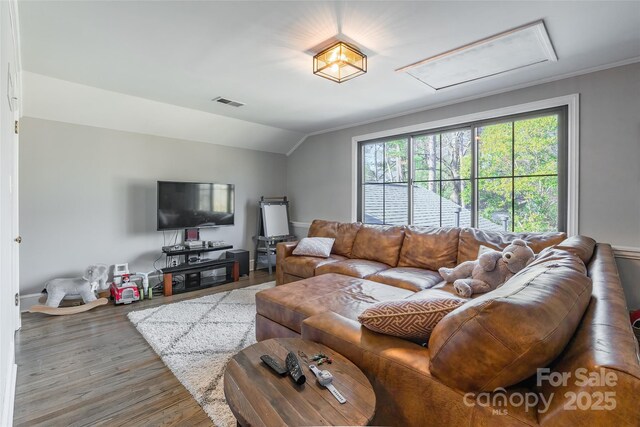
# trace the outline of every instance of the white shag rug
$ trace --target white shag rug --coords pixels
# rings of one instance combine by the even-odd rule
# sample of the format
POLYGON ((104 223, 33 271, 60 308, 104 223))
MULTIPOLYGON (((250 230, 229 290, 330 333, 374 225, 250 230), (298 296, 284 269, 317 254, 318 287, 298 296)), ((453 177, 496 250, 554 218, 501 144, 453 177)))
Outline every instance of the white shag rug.
POLYGON ((236 421, 225 400, 223 386, 223 373, 228 360, 240 350, 255 343, 255 295, 258 291, 273 287, 276 282, 269 282, 260 285, 214 294, 195 299, 178 302, 129 313, 129 319, 180 381, 202 407, 216 426, 236 426, 236 421))

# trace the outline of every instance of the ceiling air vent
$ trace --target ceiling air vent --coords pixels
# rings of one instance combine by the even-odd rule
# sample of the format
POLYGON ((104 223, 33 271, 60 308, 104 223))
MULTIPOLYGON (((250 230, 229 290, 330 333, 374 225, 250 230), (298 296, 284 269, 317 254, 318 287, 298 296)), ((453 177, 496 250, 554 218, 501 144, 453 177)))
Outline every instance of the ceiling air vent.
POLYGON ((439 90, 486 78, 540 63, 558 61, 544 24, 542 20, 527 24, 460 47, 401 68, 395 71, 405 72, 435 90, 439 90))
POLYGON ((213 101, 230 106, 235 107, 240 107, 245 105, 244 103, 232 100, 219 96, 217 97, 212 99, 212 101, 213 101))

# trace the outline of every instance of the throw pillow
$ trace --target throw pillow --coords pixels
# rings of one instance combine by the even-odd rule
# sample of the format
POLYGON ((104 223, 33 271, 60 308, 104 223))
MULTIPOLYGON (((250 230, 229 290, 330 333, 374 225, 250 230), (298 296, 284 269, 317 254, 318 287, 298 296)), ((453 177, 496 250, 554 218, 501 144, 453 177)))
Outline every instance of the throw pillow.
POLYGON ((480 257, 483 253, 490 252, 496 250, 488 246, 483 245, 479 245, 478 255, 477 258, 481 258, 480 257))
POLYGON ((327 258, 329 257, 335 240, 334 238, 316 237, 306 237, 301 240, 293 251, 293 255, 318 257, 327 258))
POLYGON ((427 342, 434 328, 443 317, 464 304, 467 300, 453 296, 449 297, 432 297, 424 299, 387 301, 375 304, 366 309, 358 318, 361 324, 367 328, 376 332, 422 342, 427 342))

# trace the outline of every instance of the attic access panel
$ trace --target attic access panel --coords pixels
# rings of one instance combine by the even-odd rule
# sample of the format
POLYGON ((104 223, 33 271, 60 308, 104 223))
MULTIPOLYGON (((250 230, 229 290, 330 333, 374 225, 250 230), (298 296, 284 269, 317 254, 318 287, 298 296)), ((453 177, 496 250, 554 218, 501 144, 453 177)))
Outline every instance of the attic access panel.
POLYGON ((396 70, 400 72, 405 72, 435 90, 439 90, 493 76, 536 64, 551 61, 552 63, 558 60, 543 22, 540 20, 475 42, 443 53, 396 70))

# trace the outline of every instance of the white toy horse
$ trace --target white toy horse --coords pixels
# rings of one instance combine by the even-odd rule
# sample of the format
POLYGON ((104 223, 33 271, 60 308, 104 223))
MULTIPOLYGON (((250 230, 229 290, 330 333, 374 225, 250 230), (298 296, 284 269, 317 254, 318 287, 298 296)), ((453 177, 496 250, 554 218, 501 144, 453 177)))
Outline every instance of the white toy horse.
POLYGON ((96 291, 103 291, 108 289, 107 283, 108 275, 108 266, 103 264, 95 264, 87 267, 82 277, 52 279, 46 283, 45 288, 47 295, 47 300, 44 306, 34 306, 28 311, 50 314, 71 314, 88 310, 108 302, 106 298, 96 299, 96 291), (82 298, 84 305, 70 307, 58 308, 63 299, 67 297, 74 298, 82 298))

